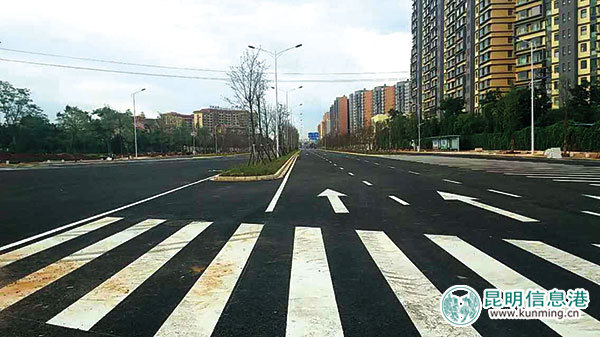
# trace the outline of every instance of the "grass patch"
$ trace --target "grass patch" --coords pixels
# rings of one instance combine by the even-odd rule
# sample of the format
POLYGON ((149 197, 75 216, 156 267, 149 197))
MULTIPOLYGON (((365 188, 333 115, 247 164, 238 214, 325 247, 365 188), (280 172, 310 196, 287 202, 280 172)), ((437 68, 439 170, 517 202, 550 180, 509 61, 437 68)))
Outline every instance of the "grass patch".
POLYGON ((249 166, 245 164, 240 166, 235 167, 226 171, 221 174, 223 176, 233 176, 237 177, 246 176, 254 176, 271 175, 276 173, 290 157, 300 151, 294 151, 275 160, 268 163, 261 163, 254 165, 249 166))

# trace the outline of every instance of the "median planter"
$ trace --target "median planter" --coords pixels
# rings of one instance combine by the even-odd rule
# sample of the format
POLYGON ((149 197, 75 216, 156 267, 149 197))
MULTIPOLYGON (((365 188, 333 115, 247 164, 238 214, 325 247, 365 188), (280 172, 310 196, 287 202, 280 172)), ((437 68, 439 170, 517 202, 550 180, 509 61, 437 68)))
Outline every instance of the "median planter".
POLYGON ((292 155, 287 160, 275 173, 267 175, 241 176, 237 176, 219 175, 211 179, 213 181, 230 182, 259 181, 275 180, 283 178, 293 166, 298 157, 298 151, 292 155))

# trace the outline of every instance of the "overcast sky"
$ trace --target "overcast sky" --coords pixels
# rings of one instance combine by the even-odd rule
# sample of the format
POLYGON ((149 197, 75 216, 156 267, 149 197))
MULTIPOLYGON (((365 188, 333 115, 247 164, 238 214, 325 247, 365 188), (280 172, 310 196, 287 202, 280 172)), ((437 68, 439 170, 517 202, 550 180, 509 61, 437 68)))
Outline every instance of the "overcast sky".
MULTIPOLYGON (((289 89, 301 85, 305 87, 290 94, 290 106, 304 105, 299 109, 293 109, 297 117, 300 110, 304 113, 304 132, 313 131, 334 98, 364 88, 383 85, 386 81, 369 81, 373 79, 407 78, 408 74, 332 75, 286 75, 285 72, 313 73, 332 72, 385 72, 408 71, 410 59, 410 0, 352 1, 253 1, 245 0, 195 1, 187 0, 153 1, 108 0, 98 1, 4 1, 0 13, 0 48, 4 48, 146 64, 224 70, 239 62, 239 57, 249 44, 280 50, 301 43, 303 47, 288 52, 279 59, 280 89, 289 89), (370 79, 351 83, 306 83, 292 82, 301 79, 370 79)), ((90 110, 105 105, 124 110, 132 107, 130 93, 144 86, 148 90, 137 96, 137 109, 154 118, 160 112, 176 111, 184 114, 211 105, 228 106, 223 98, 232 96, 225 82, 116 74, 47 67, 0 61, 0 80, 8 81, 18 87, 31 88, 33 98, 52 120, 67 104, 90 110)), ((225 77, 223 73, 174 70, 110 64, 17 53, 0 49, 0 58, 139 72, 211 77, 225 77)), ((268 64, 272 67, 272 59, 267 59, 268 64)), ((388 79, 388 86, 396 82, 388 79)), ((274 101, 272 91, 268 99, 274 101)))

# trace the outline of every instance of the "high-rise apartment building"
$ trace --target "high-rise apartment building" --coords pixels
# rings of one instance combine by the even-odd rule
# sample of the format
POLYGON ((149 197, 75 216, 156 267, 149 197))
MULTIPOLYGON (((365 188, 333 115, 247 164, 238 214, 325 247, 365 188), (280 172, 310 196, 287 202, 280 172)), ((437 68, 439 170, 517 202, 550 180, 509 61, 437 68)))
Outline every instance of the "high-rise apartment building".
POLYGON ((481 99, 491 90, 506 92, 514 85, 515 75, 514 40, 515 6, 515 0, 475 0, 475 23, 474 48, 475 52, 474 91, 474 111, 478 111, 481 99))
POLYGON ((395 110, 404 115, 411 113, 411 82, 407 80, 408 81, 402 81, 395 84, 394 95, 395 93, 395 110))
POLYGON ((410 112, 416 114, 421 114, 422 89, 421 80, 422 67, 421 62, 422 36, 421 32, 422 28, 422 0, 413 0, 412 8, 411 23, 412 44, 411 51, 410 78, 410 102, 411 100, 410 112))
POLYGON ((444 73, 443 82, 443 97, 456 98, 462 98, 465 102, 465 109, 472 112, 474 103, 474 92, 473 87, 475 66, 474 61, 474 0, 444 0, 444 24, 443 43, 444 47, 443 60, 444 73))
POLYGON ((396 103, 395 86, 390 86, 384 85, 373 88, 372 93, 372 116, 383 114, 387 114, 391 110, 396 108, 396 103))
POLYGON ((335 135, 343 135, 348 133, 349 127, 348 102, 348 100, 345 95, 342 97, 337 97, 334 102, 331 106, 329 112, 329 116, 331 123, 331 133, 335 135))

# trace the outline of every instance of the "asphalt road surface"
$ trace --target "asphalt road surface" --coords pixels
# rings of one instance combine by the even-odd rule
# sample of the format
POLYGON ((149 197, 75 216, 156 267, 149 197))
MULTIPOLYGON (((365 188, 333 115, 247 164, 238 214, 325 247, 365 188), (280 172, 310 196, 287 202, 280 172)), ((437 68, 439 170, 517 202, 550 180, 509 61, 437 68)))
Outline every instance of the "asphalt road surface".
POLYGON ((89 166, 75 166, 0 172, 0 336, 480 336, 599 336, 600 328, 600 166, 426 156, 367 156, 313 150, 303 151, 287 177, 278 181, 234 183, 210 181, 212 175, 245 160, 239 157, 89 166), (470 285, 481 295, 486 288, 588 289, 591 301, 583 319, 560 323, 537 320, 491 320, 484 311, 472 327, 456 328, 445 322, 440 313, 440 299, 445 290, 456 284, 470 285))

